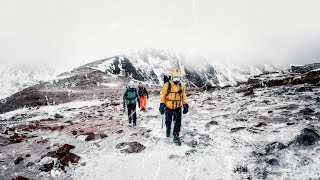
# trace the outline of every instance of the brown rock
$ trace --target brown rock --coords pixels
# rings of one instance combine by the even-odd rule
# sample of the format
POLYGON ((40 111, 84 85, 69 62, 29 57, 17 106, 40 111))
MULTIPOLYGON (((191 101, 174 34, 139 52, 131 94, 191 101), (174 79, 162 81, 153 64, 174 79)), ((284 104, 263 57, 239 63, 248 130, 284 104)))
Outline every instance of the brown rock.
POLYGON ((99 139, 103 139, 109 136, 107 136, 107 135, 103 133, 99 134, 90 133, 85 139, 85 141, 91 141, 99 139))
POLYGON ((14 179, 17 180, 28 180, 30 179, 22 176, 18 176, 14 179))
POLYGON ((68 166, 69 162, 74 163, 78 163, 80 159, 81 158, 77 155, 72 153, 68 153, 68 154, 61 158, 59 162, 60 162, 59 167, 64 170, 65 166, 68 166))
POLYGON ((66 155, 70 152, 70 150, 75 148, 75 146, 67 144, 65 144, 57 150, 56 153, 59 157, 60 158, 61 158, 66 155))

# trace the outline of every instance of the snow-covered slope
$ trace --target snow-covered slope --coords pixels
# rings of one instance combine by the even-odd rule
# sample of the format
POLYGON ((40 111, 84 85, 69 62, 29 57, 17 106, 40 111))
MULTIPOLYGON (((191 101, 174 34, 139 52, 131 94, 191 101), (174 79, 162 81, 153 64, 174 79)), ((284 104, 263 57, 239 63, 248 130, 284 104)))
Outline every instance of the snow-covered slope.
POLYGON ((131 77, 134 79, 154 84, 161 84, 161 73, 169 74, 173 68, 179 68, 182 72, 184 77, 184 81, 190 85, 200 87, 207 85, 218 85, 222 86, 229 85, 234 85, 240 82, 244 82, 251 76, 261 74, 267 72, 280 71, 284 69, 270 65, 228 64, 214 62, 212 59, 164 50, 152 49, 147 49, 145 50, 140 50, 128 52, 120 55, 90 63, 74 70, 73 73, 81 73, 85 69, 99 70, 113 75, 121 75, 131 77))
POLYGON ((55 70, 47 65, 34 65, 22 64, 20 65, 4 65, 0 66, 0 88, 1 86, 0 95, 0 99, 5 98, 25 88, 38 83, 40 81, 45 81, 55 77, 55 70))

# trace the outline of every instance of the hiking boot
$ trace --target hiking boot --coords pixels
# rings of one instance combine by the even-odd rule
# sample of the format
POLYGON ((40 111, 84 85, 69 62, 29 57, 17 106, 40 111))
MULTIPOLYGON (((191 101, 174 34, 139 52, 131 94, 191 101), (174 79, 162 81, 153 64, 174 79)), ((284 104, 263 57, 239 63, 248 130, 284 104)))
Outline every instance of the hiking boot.
POLYGON ((174 137, 173 141, 177 146, 181 146, 181 142, 179 137, 174 137))

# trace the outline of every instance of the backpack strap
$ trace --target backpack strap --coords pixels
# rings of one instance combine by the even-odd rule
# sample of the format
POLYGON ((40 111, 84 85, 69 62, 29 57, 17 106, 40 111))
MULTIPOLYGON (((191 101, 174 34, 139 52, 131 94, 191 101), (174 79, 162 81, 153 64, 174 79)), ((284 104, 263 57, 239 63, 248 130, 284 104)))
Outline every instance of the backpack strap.
POLYGON ((168 83, 167 93, 166 91, 166 98, 168 96, 171 90, 171 82, 170 81, 166 83, 168 83))

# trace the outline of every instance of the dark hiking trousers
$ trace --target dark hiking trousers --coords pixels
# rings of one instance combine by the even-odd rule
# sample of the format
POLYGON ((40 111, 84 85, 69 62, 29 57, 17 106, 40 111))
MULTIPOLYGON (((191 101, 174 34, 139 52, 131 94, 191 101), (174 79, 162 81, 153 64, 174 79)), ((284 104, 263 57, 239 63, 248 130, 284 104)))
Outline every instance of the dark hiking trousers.
POLYGON ((181 115, 182 117, 181 107, 173 110, 168 108, 167 107, 165 112, 166 114, 166 134, 168 138, 170 136, 171 126, 172 120, 174 123, 173 136, 175 137, 179 137, 179 134, 181 126, 181 115))
POLYGON ((133 105, 127 105, 128 113, 129 123, 130 125, 133 119, 133 124, 136 124, 136 105, 135 104, 133 105))

